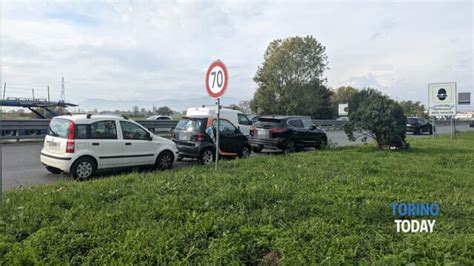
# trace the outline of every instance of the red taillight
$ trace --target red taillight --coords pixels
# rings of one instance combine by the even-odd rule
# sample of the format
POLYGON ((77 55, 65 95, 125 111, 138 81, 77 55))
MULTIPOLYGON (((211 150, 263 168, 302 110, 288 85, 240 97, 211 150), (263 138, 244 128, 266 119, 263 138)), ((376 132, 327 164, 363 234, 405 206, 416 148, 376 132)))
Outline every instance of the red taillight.
POLYGON ((197 136, 197 140, 201 142, 205 141, 205 134, 203 133, 199 133, 197 136))
POLYGON ((274 134, 275 133, 282 133, 288 130, 286 129, 288 128, 272 128, 271 130, 270 128, 270 133, 274 134))
POLYGON ((251 128, 250 126, 249 132, 250 136, 254 136, 256 131, 257 131, 256 127, 252 126, 251 128))
POLYGON ((74 153, 75 151, 75 144, 74 140, 75 136, 74 133, 75 129, 75 125, 73 121, 70 121, 68 133, 67 137, 66 152, 67 153, 74 153))

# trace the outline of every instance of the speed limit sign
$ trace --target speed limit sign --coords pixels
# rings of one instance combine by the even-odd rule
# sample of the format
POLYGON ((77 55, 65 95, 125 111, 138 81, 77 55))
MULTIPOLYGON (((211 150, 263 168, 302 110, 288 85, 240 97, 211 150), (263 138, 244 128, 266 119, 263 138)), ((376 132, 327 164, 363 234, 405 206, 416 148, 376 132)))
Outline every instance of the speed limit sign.
POLYGON ((207 92, 211 97, 216 98, 220 98, 224 93, 227 87, 228 81, 228 72, 226 67, 222 61, 216 59, 209 67, 207 71, 206 78, 206 88, 207 92))

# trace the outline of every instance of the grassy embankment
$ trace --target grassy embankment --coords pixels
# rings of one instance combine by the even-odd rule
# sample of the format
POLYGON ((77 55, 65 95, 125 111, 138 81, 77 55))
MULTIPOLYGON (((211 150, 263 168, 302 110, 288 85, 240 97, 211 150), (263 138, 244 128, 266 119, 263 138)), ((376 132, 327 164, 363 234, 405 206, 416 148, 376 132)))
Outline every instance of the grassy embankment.
POLYGON ((167 172, 132 174, 79 183, 62 183, 5 192, 2 210, 0 249, 0 259, 5 264, 32 262, 44 262, 48 264, 87 263, 187 262, 252 263, 277 261, 287 264, 306 262, 332 263, 336 264, 370 262, 398 264, 411 262, 432 264, 455 262, 472 265, 474 261, 474 133, 461 133, 458 141, 450 141, 447 137, 410 140, 412 150, 405 152, 378 151, 371 146, 359 146, 281 156, 255 157, 249 159, 223 162, 217 174, 212 167, 193 167, 167 172), (434 233, 397 234, 390 207, 391 202, 440 202, 442 215, 436 218, 434 233))

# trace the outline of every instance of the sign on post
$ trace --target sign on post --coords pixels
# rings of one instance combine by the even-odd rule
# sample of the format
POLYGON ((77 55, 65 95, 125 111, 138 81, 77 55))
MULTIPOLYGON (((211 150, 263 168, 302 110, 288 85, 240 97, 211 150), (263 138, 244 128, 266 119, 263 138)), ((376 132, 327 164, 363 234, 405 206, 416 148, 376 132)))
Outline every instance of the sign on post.
POLYGON ((451 82, 449 83, 432 83, 428 85, 429 95, 429 116, 456 116, 456 98, 457 94, 456 89, 456 82, 451 82))
POLYGON ((205 79, 206 83, 206 91, 212 98, 216 99, 217 109, 217 117, 216 140, 215 163, 215 169, 217 169, 219 157, 219 140, 220 118, 220 98, 225 92, 227 88, 228 82, 228 72, 226 67, 224 63, 219 60, 215 60, 209 67, 207 71, 205 79))
POLYGON ((341 116, 347 116, 349 111, 348 103, 344 103, 346 104, 339 104, 338 107, 338 115, 341 116))
POLYGON ((228 80, 228 74, 227 69, 223 62, 219 60, 215 60, 209 67, 207 71, 206 78, 206 88, 207 92, 212 98, 217 99, 221 97, 225 92, 227 88, 228 80))
MULTIPOLYGON (((455 139, 455 123, 454 118, 456 114, 457 98, 457 91, 455 82, 449 82, 447 83, 434 83, 428 84, 428 96, 429 116, 433 117, 433 125, 436 129, 436 117, 439 116, 451 116, 451 139, 455 139)), ((434 138, 437 134, 437 133, 435 128, 434 138)))
POLYGON ((471 104, 471 93, 469 92, 460 92, 458 95, 458 104, 461 105, 467 105, 471 104))

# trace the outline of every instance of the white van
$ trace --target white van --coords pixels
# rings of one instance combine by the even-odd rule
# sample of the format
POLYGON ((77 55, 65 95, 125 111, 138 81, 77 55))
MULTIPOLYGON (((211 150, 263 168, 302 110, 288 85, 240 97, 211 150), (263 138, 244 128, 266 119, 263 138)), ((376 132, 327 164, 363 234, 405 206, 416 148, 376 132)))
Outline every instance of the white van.
MULTIPOLYGON (((225 119, 229 120, 231 122, 236 126, 238 126, 240 130, 245 136, 249 136, 250 132, 250 128, 252 124, 251 120, 243 113, 240 111, 231 109, 221 108, 220 112, 220 116, 225 119)), ((204 116, 217 116, 217 111, 215 106, 207 106, 205 107, 192 107, 187 109, 186 115, 187 117, 204 116)))

